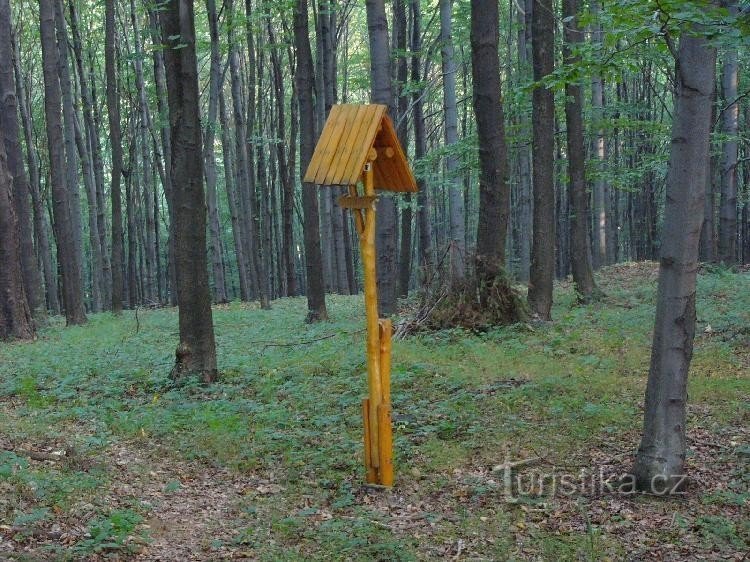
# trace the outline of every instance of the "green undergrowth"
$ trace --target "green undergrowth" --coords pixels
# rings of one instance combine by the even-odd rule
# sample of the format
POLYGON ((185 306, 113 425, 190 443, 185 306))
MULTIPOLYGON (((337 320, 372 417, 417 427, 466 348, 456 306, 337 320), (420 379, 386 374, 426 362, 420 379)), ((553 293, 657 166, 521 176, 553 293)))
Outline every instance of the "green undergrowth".
MULTIPOLYGON (((84 498, 94 506, 87 514, 91 537, 71 549, 119 548, 150 508, 135 496, 129 509, 114 512, 97 498, 117 477, 102 460, 116 443, 128 443, 185 461, 226 468, 245 474, 274 474, 284 489, 279 495, 249 499, 232 543, 268 560, 321 558, 407 560, 426 556, 423 540, 371 522, 375 516, 358 502, 356 490, 362 480, 360 403, 366 392, 362 297, 328 296, 330 323, 304 325, 305 299, 278 299, 269 312, 237 302, 214 308, 220 382, 206 387, 193 380, 175 384, 168 378, 177 340, 177 312, 173 309, 92 315, 86 326, 63 328, 56 318, 36 342, 0 345, 0 432, 11 444, 61 444, 86 461, 45 465, 30 462, 20 453, 0 450, 0 519, 21 526, 53 518, 84 498)), ((445 330, 394 342, 392 379, 397 471, 402 485, 418 484, 425 495, 437 494, 455 469, 501 463, 505 453, 561 459, 587 448, 587 443, 614 442, 640 428, 642 399, 648 368, 655 293, 655 277, 619 266, 598 280, 607 297, 589 306, 576 306, 573 290, 566 285, 556 288, 555 322, 544 325, 519 324, 472 335, 461 330, 445 330)), ((703 426, 718 427, 748 419, 750 388, 747 346, 750 342, 750 275, 716 270, 700 276, 698 296, 698 335, 689 388, 692 418, 699 415, 703 426)), ((481 521, 477 510, 466 512, 456 507, 456 521, 442 521, 433 540, 479 529, 498 538, 485 554, 495 558, 508 547, 507 515, 492 509, 481 521)), ((542 558, 549 552, 617 552, 611 538, 583 535, 529 537, 542 558)), ((713 540, 729 532, 719 519, 701 521, 699 529, 713 540)))

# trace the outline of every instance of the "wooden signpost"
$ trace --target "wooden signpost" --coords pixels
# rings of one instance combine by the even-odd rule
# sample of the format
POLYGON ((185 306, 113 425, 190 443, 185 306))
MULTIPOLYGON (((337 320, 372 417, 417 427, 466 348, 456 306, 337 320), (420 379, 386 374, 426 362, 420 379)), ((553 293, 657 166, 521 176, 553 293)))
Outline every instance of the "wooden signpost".
POLYGON ((348 185, 348 194, 339 199, 340 206, 353 212, 359 238, 364 274, 364 287, 367 333, 367 368, 369 397, 363 400, 364 446, 366 477, 368 483, 392 486, 394 478, 393 462, 390 387, 392 325, 390 319, 379 319, 378 310, 375 237, 376 211, 375 189, 399 192, 417 192, 416 182, 397 137, 385 105, 333 105, 303 180, 320 185, 348 185), (362 183, 362 193, 356 186, 362 183))

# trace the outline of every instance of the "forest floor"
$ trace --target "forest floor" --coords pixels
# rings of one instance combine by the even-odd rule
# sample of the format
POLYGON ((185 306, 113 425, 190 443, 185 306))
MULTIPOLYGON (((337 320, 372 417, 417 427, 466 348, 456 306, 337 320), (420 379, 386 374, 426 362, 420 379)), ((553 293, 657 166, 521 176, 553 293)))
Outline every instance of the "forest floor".
POLYGON ((424 334, 393 343, 393 390, 397 483, 391 491, 363 487, 360 402, 365 393, 362 297, 329 297, 330 323, 304 325, 305 299, 281 299, 268 312, 240 302, 214 308, 221 380, 216 384, 171 386, 168 376, 177 339, 177 313, 172 309, 93 315, 86 326, 64 329, 57 318, 33 342, 0 346, 0 560, 122 560, 155 561, 226 560, 745 560, 750 549, 750 274, 713 270, 700 274, 698 302, 698 333, 689 387, 687 494, 666 498, 616 493, 601 481, 629 470, 638 443, 654 313, 656 265, 644 263, 610 266, 597 276, 607 299, 586 307, 576 307, 570 282, 557 285, 553 324, 540 326, 518 325, 473 335, 458 330, 424 334), (528 461, 514 470, 509 487, 503 462, 528 461))

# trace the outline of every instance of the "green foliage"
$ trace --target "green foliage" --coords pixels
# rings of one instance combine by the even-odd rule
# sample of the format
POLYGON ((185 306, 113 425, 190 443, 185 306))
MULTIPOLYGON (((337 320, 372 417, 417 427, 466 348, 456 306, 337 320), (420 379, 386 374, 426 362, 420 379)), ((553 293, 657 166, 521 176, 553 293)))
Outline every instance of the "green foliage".
MULTIPOLYGON (((62 329, 55 321, 33 344, 0 346, 0 432, 14 443, 62 442, 76 454, 69 463, 36 463, 18 453, 0 450, 0 488, 11 500, 0 515, 24 528, 47 524, 60 513, 70 513, 82 501, 93 506, 87 536, 65 552, 80 558, 97 551, 127 551, 153 508, 135 495, 114 507, 98 500, 120 474, 101 464, 122 446, 147 451, 158 449, 165 462, 228 468, 250 481, 271 477, 280 490, 249 490, 238 497, 232 537, 221 543, 249 549, 257 559, 408 559, 423 557, 427 543, 488 532, 498 540, 482 552, 486 558, 501 559, 514 540, 509 532, 515 512, 497 500, 498 489, 481 478, 455 476, 470 467, 488 467, 502 461, 506 449, 563 460, 601 442, 635 446, 633 430, 639 427, 655 302, 654 265, 626 264, 598 279, 608 298, 587 307, 575 306, 571 287, 556 287, 554 323, 542 326, 510 325, 475 334, 455 328, 394 341, 393 392, 396 460, 400 486, 451 510, 457 521, 434 520, 435 535, 428 540, 395 531, 377 508, 363 503, 360 402, 366 391, 362 297, 329 297, 330 323, 304 325, 305 299, 280 299, 269 312, 236 302, 214 309, 221 379, 207 387, 191 381, 175 386, 168 377, 176 341, 176 310, 140 311, 138 326, 132 313, 93 315, 88 326, 62 329), (444 496, 458 481, 467 487, 466 504, 444 496), (491 514, 478 511, 484 502, 493 507, 491 514)), ((750 277, 725 270, 711 270, 699 276, 698 334, 689 387, 690 401, 700 407, 701 425, 741 424, 748 411, 750 388, 742 355, 750 316, 750 277)), ((617 536, 592 523, 585 532, 555 534, 535 530, 526 537, 538 557, 562 559, 618 557, 617 536)), ((695 524, 704 542, 735 548, 748 533, 744 526, 707 518, 695 524)), ((745 476, 734 473, 727 491, 703 497, 702 506, 744 508, 747 504, 745 476)), ((157 489, 168 503, 181 501, 190 482, 177 473, 168 475, 157 489)), ((147 458, 136 470, 149 471, 147 458)))

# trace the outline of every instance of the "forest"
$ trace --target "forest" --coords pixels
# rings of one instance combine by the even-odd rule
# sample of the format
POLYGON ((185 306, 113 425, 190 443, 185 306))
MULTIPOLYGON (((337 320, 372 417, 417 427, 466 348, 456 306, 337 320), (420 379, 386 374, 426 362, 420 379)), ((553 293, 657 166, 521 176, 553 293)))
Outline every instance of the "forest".
POLYGON ((0 560, 745 560, 750 549, 750 81, 743 70, 750 54, 750 4, 741 0, 202 0, 0 0, 0 560))

